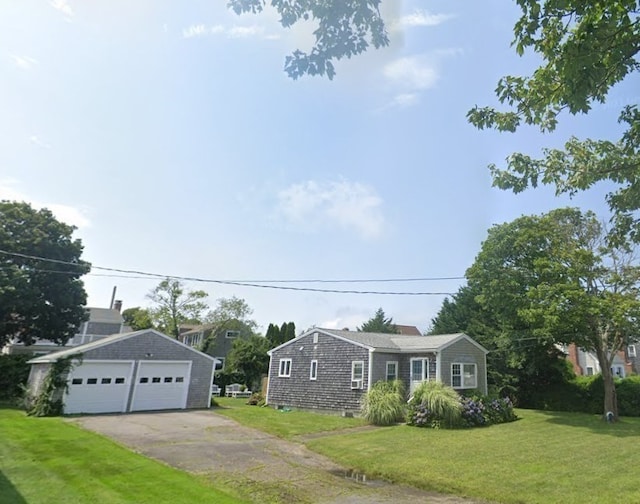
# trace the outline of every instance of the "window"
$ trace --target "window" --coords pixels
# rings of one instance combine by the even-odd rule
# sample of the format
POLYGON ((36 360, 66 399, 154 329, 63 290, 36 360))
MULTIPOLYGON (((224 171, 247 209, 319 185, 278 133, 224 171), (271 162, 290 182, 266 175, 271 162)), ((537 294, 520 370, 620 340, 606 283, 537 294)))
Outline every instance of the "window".
POLYGON ((173 377, 164 377, 164 383, 172 383, 173 381, 173 377))
POLYGON ((354 381, 359 380, 363 380, 364 376, 364 362, 362 361, 353 361, 352 364, 352 373, 351 380, 354 381))
POLYGON ((476 364, 452 363, 451 366, 451 382, 453 388, 467 389, 476 388, 477 386, 477 371, 476 364))
POLYGON ((111 384, 112 380, 111 378, 102 378, 101 380, 101 384, 111 384))
POLYGON ((635 345, 629 345, 628 348, 628 356, 631 358, 635 358, 637 354, 636 353, 636 349, 635 345))
POLYGON ((318 343, 318 334, 319 333, 315 332, 313 334, 313 343, 316 344, 318 343))
POLYGON ((235 338, 239 336, 240 335, 240 331, 234 330, 227 330, 225 333, 225 338, 235 338))
POLYGON ((292 360, 290 359, 280 359, 279 364, 279 372, 278 376, 281 377, 290 377, 291 373, 291 366, 292 360))
POLYGON ((393 381, 397 379, 397 375, 398 363, 397 361, 387 361, 386 364, 386 381, 393 381))
POLYGON ((176 377, 175 382, 178 383, 183 383, 184 381, 184 377, 180 376, 181 377, 176 377))
POLYGON ((310 380, 316 380, 317 378, 318 365, 318 361, 317 360, 313 360, 311 361, 310 372, 310 380))
POLYGON ((119 377, 115 379, 115 383, 118 384, 124 384, 125 382, 125 378, 121 377, 119 377))
POLYGON ((91 385, 96 384, 97 384, 97 378, 88 378, 86 383, 91 385))
POLYGON ((72 381, 72 385, 81 385, 83 381, 82 378, 73 378, 72 381))
POLYGON ((152 379, 152 383, 159 383, 161 382, 161 378, 159 377, 153 377, 152 379))
POLYGON ((141 385, 143 383, 147 383, 149 382, 149 378, 147 377, 141 377, 140 380, 141 385))
POLYGON ((594 373, 594 368, 590 366, 587 366, 586 371, 586 375, 588 376, 592 376, 594 373))
POLYGON ((218 360, 215 365, 215 370, 223 370, 224 368, 225 358, 223 357, 213 357, 218 360))

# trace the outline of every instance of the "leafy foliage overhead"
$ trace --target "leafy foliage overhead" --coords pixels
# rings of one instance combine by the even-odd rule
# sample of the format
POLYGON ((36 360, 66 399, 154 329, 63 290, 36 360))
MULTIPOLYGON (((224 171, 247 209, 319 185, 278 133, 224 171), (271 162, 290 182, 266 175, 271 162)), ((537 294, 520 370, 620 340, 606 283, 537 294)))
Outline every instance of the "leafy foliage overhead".
POLYGON ((35 210, 28 203, 0 201, 0 348, 12 337, 26 344, 32 344, 38 339, 44 339, 60 344, 66 343, 76 332, 79 326, 87 317, 85 309, 86 295, 83 284, 80 278, 90 270, 90 264, 81 259, 83 248, 80 240, 72 237, 75 227, 59 222, 48 209, 35 210), (47 258, 47 262, 36 258, 47 258))
MULTIPOLYGON (((474 107, 468 114, 469 121, 480 129, 491 128, 505 132, 513 132, 523 125, 537 126, 543 132, 554 131, 562 113, 587 114, 597 104, 604 104, 612 87, 640 69, 638 54, 640 46, 640 4, 637 0, 516 0, 523 13, 514 28, 513 46, 521 56, 529 49, 542 58, 542 64, 529 76, 505 76, 497 83, 496 94, 500 103, 507 106, 506 112, 490 107, 474 107)), ((569 138, 562 149, 545 149, 539 160, 522 153, 514 153, 507 158, 505 169, 490 165, 494 185, 517 193, 540 184, 555 186, 557 194, 572 194, 585 190, 602 181, 612 182, 615 187, 606 197, 614 216, 611 237, 619 241, 627 236, 640 241, 640 220, 637 213, 640 209, 640 111, 636 102, 621 107, 619 121, 626 130, 618 140, 600 140, 569 138)))
POLYGON ((309 21, 316 22, 318 26, 314 32, 315 44, 308 53, 298 49, 286 57, 284 68, 289 77, 296 79, 304 75, 325 75, 331 80, 335 74, 333 60, 352 57, 365 51, 372 45, 376 48, 387 46, 389 41, 379 10, 380 0, 229 0, 228 4, 237 14, 262 12, 268 4, 280 14, 280 24, 287 29, 298 22, 309 21))
POLYGON ((203 312, 207 309, 207 305, 201 300, 209 295, 205 292, 200 290, 194 291, 188 291, 182 283, 178 280, 167 278, 159 283, 147 296, 155 305, 150 311, 155 327, 164 332, 178 338, 180 325, 186 323, 199 323, 203 312))

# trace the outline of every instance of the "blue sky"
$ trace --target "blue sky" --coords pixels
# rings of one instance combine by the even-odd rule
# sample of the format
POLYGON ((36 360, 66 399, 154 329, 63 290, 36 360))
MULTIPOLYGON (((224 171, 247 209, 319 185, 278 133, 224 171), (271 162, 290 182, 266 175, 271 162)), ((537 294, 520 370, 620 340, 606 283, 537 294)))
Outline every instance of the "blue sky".
MULTIPOLYGON (((606 105, 597 105, 588 117, 566 117, 552 136, 526 128, 514 135, 475 130, 464 118, 473 105, 495 105, 494 88, 501 75, 529 73, 537 63, 534 56, 518 57, 509 45, 518 11, 513 1, 383 1, 383 14, 391 35, 390 47, 337 63, 336 79, 304 78, 293 82, 282 70, 285 56, 296 48, 309 48, 313 24, 283 30, 275 13, 236 16, 219 0, 184 1, 151 0, 125 1, 0 1, 0 198, 24 200, 51 208, 60 219, 77 226, 85 248, 85 259, 100 267, 215 280, 379 279, 461 277, 473 261, 490 225, 571 204, 608 218, 601 186, 570 200, 543 188, 515 195, 492 188, 487 164, 500 163, 514 150, 537 155, 543 146, 558 146, 570 135, 615 139, 620 130, 616 120, 621 105, 638 102, 638 79, 615 87, 606 105)), ((427 328, 445 296, 324 293, 187 282, 188 288, 207 290, 212 307, 218 297, 244 297, 263 331, 270 322, 294 321, 299 330, 315 326, 355 329, 381 306, 395 322, 427 328)), ((159 280, 105 276, 106 270, 96 270, 85 279, 90 306, 108 306, 114 285, 125 308, 150 305, 145 296, 159 280)), ((324 289, 440 293, 457 291, 463 280, 289 285, 324 289)))

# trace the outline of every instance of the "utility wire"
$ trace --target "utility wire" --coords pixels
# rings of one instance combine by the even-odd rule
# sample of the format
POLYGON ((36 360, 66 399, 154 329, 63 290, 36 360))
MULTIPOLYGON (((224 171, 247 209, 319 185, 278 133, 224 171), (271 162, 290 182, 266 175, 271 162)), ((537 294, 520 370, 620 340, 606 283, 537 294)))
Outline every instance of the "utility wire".
MULTIPOLYGON (((264 285, 275 283, 311 283, 315 282, 332 283, 384 282, 451 280, 463 279, 465 277, 444 277, 395 279, 335 280, 255 280, 246 281, 210 279, 195 277, 191 277, 161 274, 141 271, 97 266, 91 266, 93 269, 123 274, 124 275, 101 275, 105 276, 123 276, 129 278, 167 278, 171 279, 204 283, 211 283, 247 287, 297 291, 354 294, 397 295, 409 296, 442 295, 446 296, 454 294, 449 292, 407 292, 389 291, 355 290, 324 289, 308 287, 296 287, 280 285, 264 285)), ((0 254, 27 259, 78 267, 87 264, 59 260, 0 250, 0 254)), ((52 270, 39 270, 45 272, 56 272, 52 270)), ((71 272, 59 272, 68 274, 71 272)))

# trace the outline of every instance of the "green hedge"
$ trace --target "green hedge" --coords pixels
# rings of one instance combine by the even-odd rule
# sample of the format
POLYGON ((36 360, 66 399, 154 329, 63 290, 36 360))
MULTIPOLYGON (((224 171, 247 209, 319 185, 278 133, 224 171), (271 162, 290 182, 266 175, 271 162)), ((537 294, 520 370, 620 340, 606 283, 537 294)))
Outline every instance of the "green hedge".
POLYGON ((17 399, 22 396, 22 387, 26 385, 30 370, 30 365, 26 362, 33 357, 30 353, 25 355, 0 355, 0 400, 4 401, 17 399))

